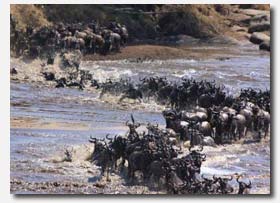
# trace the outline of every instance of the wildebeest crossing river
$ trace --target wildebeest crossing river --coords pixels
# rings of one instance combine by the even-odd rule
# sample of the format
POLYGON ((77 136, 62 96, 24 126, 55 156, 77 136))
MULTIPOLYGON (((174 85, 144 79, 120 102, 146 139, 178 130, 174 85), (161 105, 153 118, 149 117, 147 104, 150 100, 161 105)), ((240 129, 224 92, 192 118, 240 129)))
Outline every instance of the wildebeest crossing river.
MULTIPOLYGON (((128 185, 123 178, 124 174, 112 173, 111 181, 105 184, 99 181, 100 170, 86 160, 92 151, 92 145, 88 143, 89 136, 104 138, 108 133, 112 135, 125 134, 128 130, 124 123, 129 119, 132 112, 135 119, 142 124, 153 123, 158 123, 160 127, 166 126, 161 111, 166 108, 153 101, 139 101, 126 100, 122 103, 112 95, 99 98, 100 91, 95 90, 91 91, 66 88, 58 89, 52 87, 47 83, 31 78, 30 75, 37 76, 31 72, 39 65, 38 61, 26 64, 16 59, 11 59, 11 68, 15 67, 20 74, 27 65, 31 70, 29 78, 36 82, 28 82, 23 73, 22 79, 11 81, 11 193, 126 193, 131 194, 164 193, 164 190, 157 191, 142 185, 128 185), (62 161, 66 147, 73 152, 73 162, 62 161)), ((257 51, 250 47, 233 47, 234 52, 230 52, 224 47, 216 47, 225 53, 213 58, 158 60, 142 60, 92 61, 83 61, 80 66, 81 69, 89 70, 97 80, 104 81, 109 78, 113 79, 127 78, 136 81, 147 76, 165 76, 170 80, 175 81, 182 77, 193 78, 200 80, 214 80, 219 84, 223 84, 228 94, 237 94, 241 88, 250 88, 265 90, 270 88, 270 58, 269 54, 257 51)), ((209 175, 226 175, 243 174, 245 181, 248 177, 252 182, 251 193, 261 193, 266 194, 270 192, 270 140, 266 138, 260 142, 227 144, 216 147, 205 147, 203 151, 207 153, 207 161, 202 164, 202 174, 209 175)), ((208 47, 193 47, 195 51, 204 52, 208 47)), ((237 183, 232 181, 233 186, 237 189, 237 183)))

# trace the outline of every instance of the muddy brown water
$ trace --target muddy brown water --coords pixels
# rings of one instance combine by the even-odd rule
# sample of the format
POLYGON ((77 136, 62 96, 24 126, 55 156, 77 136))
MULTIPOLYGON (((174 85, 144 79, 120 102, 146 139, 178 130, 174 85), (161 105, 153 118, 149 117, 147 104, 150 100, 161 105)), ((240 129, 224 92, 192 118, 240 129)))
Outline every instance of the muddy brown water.
MULTIPOLYGON (((26 64, 16 59, 11 59, 11 67, 16 67, 23 77, 17 80, 11 80, 11 113, 10 155, 11 159, 11 192, 18 194, 43 194, 47 193, 58 194, 82 193, 91 194, 107 193, 114 194, 134 194, 165 193, 164 190, 157 191, 142 184, 130 185, 125 181, 124 174, 112 173, 111 182, 105 182, 100 176, 99 168, 89 163, 87 159, 94 147, 88 143, 89 136, 102 138, 109 133, 113 136, 117 134, 125 134, 128 130, 125 126, 125 122, 130 119, 131 112, 137 121, 143 124, 150 122, 157 123, 163 128, 165 124, 161 112, 165 107, 157 105, 154 101, 148 101, 141 103, 129 100, 119 103, 118 98, 109 96, 99 99, 99 91, 82 91, 75 89, 56 89, 41 80, 35 78, 38 74, 37 70, 39 62, 26 64), (65 148, 72 150, 73 154, 73 162, 63 162, 65 148), (24 68, 29 67, 29 72, 25 73, 24 68)), ((220 57, 197 59, 150 60, 139 63, 133 60, 101 61, 82 62, 81 68, 90 70, 99 81, 103 81, 107 78, 117 79, 130 77, 135 81, 146 76, 166 76, 171 80, 177 81, 182 77, 194 78, 200 80, 215 80, 219 84, 223 84, 229 94, 237 94, 240 89, 249 87, 263 89, 270 89, 270 56, 265 52, 261 52, 250 46, 230 47, 236 51, 228 53, 223 46, 224 53, 220 57)), ((215 175, 227 175, 242 174, 245 181, 251 180, 253 185, 251 193, 266 194, 270 192, 270 145, 269 138, 259 143, 252 143, 227 145, 216 147, 206 147, 207 160, 202 166, 202 173, 210 176, 215 175)), ((207 50, 207 47, 193 47, 196 52, 207 50)), ((237 184, 234 180, 230 183, 237 189, 237 184)))

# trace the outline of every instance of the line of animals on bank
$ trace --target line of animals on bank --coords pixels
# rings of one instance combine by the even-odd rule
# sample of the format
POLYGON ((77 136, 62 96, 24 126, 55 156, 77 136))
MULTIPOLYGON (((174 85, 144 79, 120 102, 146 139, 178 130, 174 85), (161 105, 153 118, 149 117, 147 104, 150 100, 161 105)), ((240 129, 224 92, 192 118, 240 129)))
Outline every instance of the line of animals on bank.
MULTIPOLYGON (((230 194, 234 193, 234 189, 229 182, 233 180, 233 176, 207 177, 201 173, 201 165, 206 159, 206 154, 202 153, 203 149, 201 145, 193 147, 189 147, 189 153, 184 155, 177 140, 175 131, 168 129, 160 129, 157 125, 147 124, 147 132, 140 133, 136 130, 140 127, 140 123, 135 122, 133 115, 131 115, 131 122, 127 120, 126 124, 129 129, 128 133, 124 136, 117 135, 114 137, 106 136, 106 140, 90 137, 89 142, 94 144, 94 150, 90 159, 91 162, 101 167, 101 175, 106 176, 106 180, 110 181, 109 176, 110 172, 123 171, 126 166, 125 163, 128 162, 126 180, 130 184, 136 184, 147 183, 149 187, 160 189, 163 184, 168 194, 230 194)), ((251 181, 248 183, 240 180, 241 176, 239 174, 236 179, 239 186, 237 194, 248 194, 252 186, 251 181)), ((66 150, 65 154, 69 163, 71 160, 71 151, 66 150)))
POLYGON ((25 32, 18 30, 16 20, 12 15, 10 18, 11 24, 11 49, 15 51, 18 56, 24 55, 33 58, 40 56, 45 56, 51 58, 55 57, 55 52, 62 50, 66 51, 73 50, 79 50, 85 54, 90 54, 99 53, 105 55, 111 52, 119 52, 122 46, 126 45, 128 37, 128 32, 126 26, 116 22, 111 22, 106 26, 100 26, 98 22, 93 21, 89 23, 74 23, 68 24, 60 23, 50 26, 46 26, 35 29, 30 26, 27 27, 25 32))

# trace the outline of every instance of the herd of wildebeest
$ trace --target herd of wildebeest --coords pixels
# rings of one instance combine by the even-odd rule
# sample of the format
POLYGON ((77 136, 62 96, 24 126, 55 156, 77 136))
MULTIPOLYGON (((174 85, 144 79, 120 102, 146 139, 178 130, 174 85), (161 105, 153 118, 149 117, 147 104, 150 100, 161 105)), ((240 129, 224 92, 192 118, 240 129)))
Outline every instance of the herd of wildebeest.
MULTIPOLYGON (((94 78, 94 74, 88 71, 79 69, 79 63, 73 70, 62 77, 57 75, 53 72, 41 72, 46 81, 52 81, 56 88, 77 88, 81 90, 92 88, 100 92, 100 99, 106 94, 119 97, 119 104, 127 99, 133 100, 140 103, 146 101, 153 100, 161 105, 165 105, 167 109, 162 112, 166 122, 166 128, 162 128, 155 124, 147 123, 145 132, 138 132, 139 124, 131 114, 131 120, 126 123, 129 129, 129 133, 125 135, 118 135, 113 138, 107 134, 106 139, 98 139, 91 136, 89 141, 94 144, 94 150, 90 160, 95 164, 101 167, 101 174, 106 176, 109 181, 109 173, 127 171, 125 180, 130 184, 146 183, 152 180, 158 185, 164 185, 168 194, 231 194, 235 192, 231 182, 234 176, 220 176, 206 177, 201 174, 201 165, 206 159, 206 154, 202 153, 203 146, 215 146, 233 143, 241 139, 250 139, 256 142, 260 141, 270 134, 270 90, 241 89, 238 96, 228 95, 224 86, 218 84, 214 81, 198 81, 192 78, 184 78, 173 81, 157 76, 141 78, 137 80, 128 78, 115 80, 111 79, 101 82, 94 78), (188 141, 189 153, 184 155, 182 148, 188 141), (138 177, 142 173, 142 182, 138 177)), ((247 194, 252 186, 251 181, 241 181, 239 174, 236 179, 239 186, 238 194, 247 194)), ((65 150, 66 161, 72 161, 72 151, 65 150)), ((11 71, 11 76, 18 73, 14 67, 11 71)))
POLYGON ((17 57, 22 55, 30 58, 43 57, 53 58, 56 51, 62 51, 79 50, 84 54, 93 54, 97 53, 105 55, 111 52, 119 52, 122 45, 125 46, 128 38, 128 32, 126 26, 116 22, 111 22, 106 26, 100 26, 98 22, 94 21, 87 23, 58 23, 50 26, 45 26, 38 28, 33 28, 32 26, 28 26, 24 31, 17 28, 16 18, 10 17, 11 25, 11 49, 16 53, 17 57))
MULTIPOLYGON (((234 193, 234 189, 229 182, 233 179, 233 176, 220 176, 206 177, 201 174, 201 165, 206 159, 206 154, 202 153, 204 145, 215 145, 230 144, 242 139, 246 139, 250 136, 257 142, 269 135, 270 125, 270 91, 255 90, 250 88, 241 90, 238 96, 226 95, 224 86, 217 86, 216 81, 197 81, 191 78, 184 78, 180 81, 172 82, 163 77, 147 77, 137 81, 129 79, 122 79, 115 81, 109 79, 101 83, 91 77, 87 76, 90 87, 99 89, 101 99, 106 93, 120 97, 119 102, 123 102, 127 98, 141 101, 152 99, 159 103, 168 107, 162 112, 166 122, 166 128, 161 128, 156 124, 147 123, 146 127, 147 131, 139 132, 137 129, 140 125, 131 114, 131 121, 125 122, 129 129, 128 134, 112 136, 108 135, 103 140, 91 136, 89 141, 94 144, 94 151, 91 157, 91 161, 101 167, 102 174, 109 180, 109 173, 123 170, 127 166, 126 180, 131 184, 148 183, 155 182, 158 187, 162 180, 169 194, 227 194, 234 193), (189 140, 189 153, 185 155, 182 150, 185 142, 189 140)), ((241 181, 238 175, 236 179, 239 185, 238 194, 247 194, 251 186, 251 181, 241 181)), ((67 160, 71 160, 71 152, 67 149, 66 154, 67 160)))
MULTIPOLYGON (((110 172, 122 171, 127 167, 126 180, 133 184, 143 182, 145 183, 153 178, 154 182, 159 186, 162 180, 168 194, 229 194, 234 192, 234 188, 229 183, 234 177, 219 176, 207 177, 201 173, 201 165, 206 159, 206 154, 202 153, 204 145, 215 145, 230 144, 248 137, 248 132, 254 141, 260 141, 270 134, 270 90, 241 89, 239 95, 235 96, 226 94, 225 87, 213 81, 198 81, 192 78, 185 78, 175 81, 169 80, 165 77, 156 76, 141 78, 137 81, 129 78, 116 80, 108 79, 104 82, 97 81, 91 72, 79 69, 79 63, 76 63, 74 71, 66 73, 63 77, 57 75, 53 72, 42 72, 42 76, 48 81, 53 81, 56 88, 77 87, 81 90, 88 88, 93 88, 100 91, 100 99, 106 94, 118 96, 121 103, 127 98, 141 102, 152 99, 158 103, 167 107, 162 113, 166 121, 166 128, 161 128, 156 124, 147 123, 146 127, 147 131, 140 132, 136 129, 142 124, 135 121, 133 114, 130 121, 125 122, 130 131, 126 135, 106 136, 106 139, 98 139, 91 136, 89 141, 94 144, 94 150, 90 160, 101 168, 101 174, 106 176, 108 181, 110 172), (189 154, 184 154, 182 148, 187 141, 189 141, 189 154), (143 175, 139 177, 139 172, 143 175), (142 177, 142 181, 138 180, 142 177)), ((107 27, 101 27, 95 21, 85 24, 79 23, 65 24, 61 23, 51 26, 35 29, 28 27, 25 32, 17 32, 15 20, 11 17, 11 45, 18 55, 27 55, 33 58, 39 57, 46 53, 48 64, 52 64, 56 53, 65 50, 79 50, 83 53, 95 53, 106 54, 112 51, 120 51, 120 47, 125 45, 128 37, 126 27, 115 22, 110 23, 107 27)), ((236 179, 239 186, 238 194, 247 194, 252 185, 251 181, 247 182, 240 180, 241 176, 239 174, 236 179)), ((72 161, 71 151, 65 150, 66 161, 72 161)), ((11 76, 18 73, 14 67, 11 71, 11 76)))

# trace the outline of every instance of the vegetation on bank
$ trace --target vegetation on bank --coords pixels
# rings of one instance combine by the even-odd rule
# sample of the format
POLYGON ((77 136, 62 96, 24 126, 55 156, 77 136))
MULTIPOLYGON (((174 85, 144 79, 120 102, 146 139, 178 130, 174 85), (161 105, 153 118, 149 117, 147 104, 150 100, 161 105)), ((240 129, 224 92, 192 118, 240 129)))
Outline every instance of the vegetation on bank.
MULTIPOLYGON (((169 45, 188 44, 193 40, 202 39, 207 42, 210 38, 214 39, 218 38, 222 41, 247 40, 250 38, 252 32, 262 32, 269 35, 270 29, 270 16, 268 10, 271 8, 269 4, 209 4, 177 4, 166 5, 158 4, 121 5, 77 4, 57 4, 47 5, 15 4, 11 6, 11 16, 16 24, 15 28, 11 29, 11 42, 14 35, 13 29, 23 33, 27 33, 27 27, 38 28, 57 24, 61 22, 66 25, 68 23, 82 23, 89 24, 94 20, 101 26, 108 27, 111 21, 115 21, 123 25, 126 25, 129 35, 128 41, 130 45, 137 44, 169 45), (252 27, 259 30, 252 31, 252 27)), ((266 41, 266 50, 270 50, 269 41, 266 41)))
POLYGON ((10 12, 12 16, 16 19, 17 24, 16 26, 18 30, 20 30, 25 31, 26 27, 31 25, 36 28, 44 26, 48 26, 51 25, 51 22, 47 19, 45 14, 42 9, 41 9, 34 5, 20 4, 12 4, 10 7, 10 12))
POLYGON ((77 22, 89 22, 96 19, 101 25, 107 24, 111 21, 116 21, 126 25, 130 34, 130 39, 154 39, 158 37, 173 35, 184 34, 199 38, 204 38, 211 37, 224 32, 226 28, 223 14, 217 10, 217 6, 213 5, 94 5, 73 5, 70 4, 66 5, 11 5, 11 15, 18 21, 18 29, 25 29, 28 25, 32 25, 35 27, 39 27, 49 25, 60 22, 68 23, 77 22))

